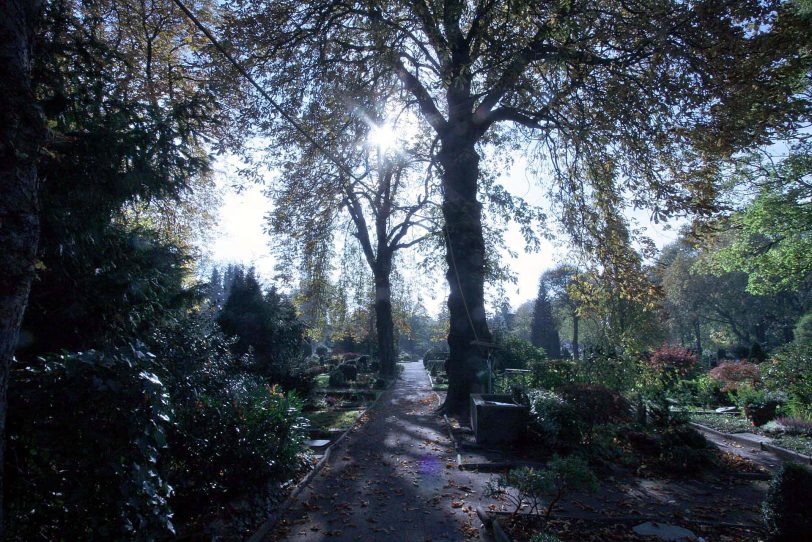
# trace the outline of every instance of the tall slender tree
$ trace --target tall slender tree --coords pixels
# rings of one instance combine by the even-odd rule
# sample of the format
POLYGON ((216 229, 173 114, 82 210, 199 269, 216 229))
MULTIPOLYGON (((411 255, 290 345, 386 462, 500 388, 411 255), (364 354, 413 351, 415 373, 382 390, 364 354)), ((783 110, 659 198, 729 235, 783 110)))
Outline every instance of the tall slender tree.
MULTIPOLYGON (((35 271, 39 229, 39 183, 37 162, 46 133, 43 114, 35 98, 32 80, 35 34, 42 5, 41 1, 23 0, 1 0, 0 5, 0 70, 0 90, 4 103, 0 110, 0 270, 0 391, 0 465, 4 465, 8 378, 31 285, 35 271)), ((2 476, 0 473, 0 538, 4 538, 3 491, 2 476)))
POLYGON ((580 317, 578 310, 580 304, 576 295, 571 291, 577 287, 578 273, 577 268, 567 264, 561 264, 544 273, 541 278, 553 300, 554 308, 565 313, 572 326, 572 354, 575 359, 579 359, 580 355, 579 335, 580 317))
POLYGON ((395 375, 396 357, 391 281, 397 253, 424 241, 437 223, 430 216, 430 204, 437 200, 436 185, 430 171, 425 173, 427 146, 422 139, 405 138, 398 131, 415 131, 420 129, 416 121, 402 120, 403 105, 391 98, 395 91, 384 77, 377 77, 374 86, 366 87, 349 72, 323 95, 325 99, 310 105, 308 114, 304 119, 309 126, 320 126, 330 131, 329 150, 342 161, 338 164, 307 142, 298 131, 287 127, 287 135, 301 150, 285 157, 282 174, 270 193, 277 207, 270 220, 272 232, 294 244, 307 243, 314 232, 312 216, 330 217, 314 229, 329 239, 333 233, 329 226, 337 227, 341 222, 337 212, 342 208, 349 218, 350 229, 371 272, 374 283, 374 318, 379 360, 384 374, 395 375))
POLYGON ((553 315, 553 307, 546 283, 543 278, 540 280, 538 292, 534 305, 533 316, 531 324, 531 343, 535 346, 543 348, 549 359, 559 359, 561 356, 560 339, 557 324, 553 315))

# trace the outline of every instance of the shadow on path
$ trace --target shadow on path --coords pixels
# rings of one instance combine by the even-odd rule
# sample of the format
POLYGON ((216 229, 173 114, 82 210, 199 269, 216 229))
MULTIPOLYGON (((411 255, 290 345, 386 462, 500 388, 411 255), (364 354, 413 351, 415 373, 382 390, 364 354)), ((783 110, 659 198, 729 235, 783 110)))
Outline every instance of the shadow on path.
POLYGON ((367 421, 349 435, 333 450, 329 461, 296 500, 267 540, 318 541, 455 541, 478 537, 479 522, 473 509, 482 491, 483 478, 457 470, 452 444, 447 435, 442 417, 432 414, 439 405, 421 363, 407 363, 395 387, 384 394, 377 405, 369 412, 367 421))

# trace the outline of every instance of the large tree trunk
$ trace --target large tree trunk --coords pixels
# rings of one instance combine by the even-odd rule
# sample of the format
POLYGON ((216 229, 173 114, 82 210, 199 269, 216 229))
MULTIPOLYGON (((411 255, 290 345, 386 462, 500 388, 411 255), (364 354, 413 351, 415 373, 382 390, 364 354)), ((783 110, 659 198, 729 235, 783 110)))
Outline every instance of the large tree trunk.
POLYGON ((446 240, 447 278, 450 289, 448 301, 450 327, 448 341, 450 353, 447 367, 449 386, 443 410, 448 413, 465 417, 469 410, 469 394, 482 391, 484 378, 484 349, 475 342, 491 342, 491 335, 487 326, 484 302, 485 250, 481 218, 481 205, 477 200, 477 187, 479 158, 474 145, 474 139, 456 135, 444 137, 438 158, 443 170, 442 175, 444 198, 442 207, 445 223, 446 240))
MULTIPOLYGON (((34 273, 39 232, 37 158, 44 133, 44 121, 32 93, 31 74, 34 27, 41 3, 31 0, 0 0, 0 94, 4 102, 0 107, 0 469, 4 464, 5 431, 8 379, 14 352, 34 273)), ((0 474, 0 540, 4 534, 3 480, 0 474)))
POLYGON ((701 332, 701 328, 700 324, 698 320, 694 320, 693 324, 694 330, 694 334, 696 353, 697 359, 700 363, 702 359, 702 347, 701 332))
POLYGON ((573 337, 572 341, 573 353, 573 358, 576 360, 580 359, 579 346, 579 318, 577 313, 573 313, 572 317, 573 325, 573 337))
POLYGON ((392 313, 391 288, 388 274, 380 276, 375 275, 375 308, 378 354, 382 373, 387 376, 395 376, 396 358, 394 343, 394 326, 392 313))

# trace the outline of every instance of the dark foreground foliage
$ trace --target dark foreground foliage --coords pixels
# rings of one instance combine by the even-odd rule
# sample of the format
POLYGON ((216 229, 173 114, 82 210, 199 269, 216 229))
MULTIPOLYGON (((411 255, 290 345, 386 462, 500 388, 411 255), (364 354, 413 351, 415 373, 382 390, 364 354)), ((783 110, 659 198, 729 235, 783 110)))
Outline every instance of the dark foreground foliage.
POLYGON ((782 466, 776 474, 768 490, 767 496, 763 505, 763 516, 770 540, 774 542, 798 542, 812 540, 812 518, 809 514, 809 497, 812 493, 812 473, 805 467, 791 462, 782 466))
POLYGON ((155 373, 155 359, 137 346, 104 354, 93 351, 49 357, 27 364, 16 371, 10 389, 8 436, 7 492, 10 496, 9 539, 24 540, 106 540, 168 536, 173 532, 169 500, 172 491, 167 482, 166 471, 160 460, 166 449, 172 411, 166 388, 155 373))
POLYGON ((12 415, 9 419, 8 491, 14 496, 9 516, 10 540, 54 539, 83 540, 161 539, 173 536, 176 522, 179 528, 210 519, 224 504, 249 492, 265 490, 270 481, 285 481, 300 465, 303 431, 299 400, 261 377, 244 370, 251 360, 237 360, 229 351, 229 341, 215 328, 207 332, 204 319, 190 317, 154 335, 156 357, 140 345, 103 353, 94 351, 46 357, 18 368, 10 392, 12 415))

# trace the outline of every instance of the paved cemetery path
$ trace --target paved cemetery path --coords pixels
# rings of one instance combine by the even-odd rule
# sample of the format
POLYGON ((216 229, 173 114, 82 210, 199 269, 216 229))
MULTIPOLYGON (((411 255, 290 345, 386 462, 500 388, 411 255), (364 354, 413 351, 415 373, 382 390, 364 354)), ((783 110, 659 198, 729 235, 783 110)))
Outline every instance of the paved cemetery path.
POLYGON ((479 521, 473 508, 480 499, 485 478, 456 468, 453 445, 447 435, 443 419, 432 413, 438 405, 422 363, 406 363, 401 377, 394 388, 385 392, 377 404, 368 414, 368 420, 334 448, 327 464, 298 497, 268 540, 315 541, 367 541, 371 540, 432 542, 459 541, 469 537, 478 538, 479 521))

